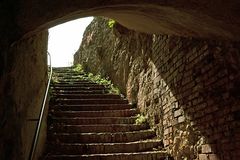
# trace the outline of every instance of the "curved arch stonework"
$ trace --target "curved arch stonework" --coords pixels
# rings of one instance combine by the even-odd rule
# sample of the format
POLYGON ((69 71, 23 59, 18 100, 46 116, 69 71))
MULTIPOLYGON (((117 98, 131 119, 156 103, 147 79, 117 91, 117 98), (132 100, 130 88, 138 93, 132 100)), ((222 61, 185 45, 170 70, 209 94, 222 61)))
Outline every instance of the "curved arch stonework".
POLYGON ((173 35, 198 37, 207 38, 228 39, 235 40, 240 38, 240 20, 239 16, 240 14, 239 10, 240 6, 238 0, 232 1, 220 2, 217 0, 213 0, 210 2, 205 0, 201 1, 173 0, 175 1, 161 0, 143 0, 139 1, 133 0, 134 1, 118 0, 90 0, 92 1, 84 0, 70 0, 72 1, 61 0, 55 1, 39 0, 32 1, 30 0, 19 3, 19 12, 16 16, 17 24, 20 29, 22 34, 28 33, 42 29, 48 28, 61 23, 77 18, 89 16, 104 16, 115 19, 128 28, 147 33, 169 34, 173 35))

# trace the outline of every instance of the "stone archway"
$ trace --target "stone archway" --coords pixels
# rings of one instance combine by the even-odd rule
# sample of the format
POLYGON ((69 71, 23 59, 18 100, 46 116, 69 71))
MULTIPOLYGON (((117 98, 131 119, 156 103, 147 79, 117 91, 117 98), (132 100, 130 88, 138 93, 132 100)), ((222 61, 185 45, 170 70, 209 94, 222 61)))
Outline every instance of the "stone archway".
POLYGON ((149 1, 145 0, 137 1, 135 0, 130 2, 125 0, 108 1, 104 0, 100 1, 89 1, 85 0, 79 1, 76 0, 69 2, 62 0, 50 2, 46 0, 31 1, 30 0, 22 2, 15 3, 17 11, 15 16, 16 24, 21 35, 47 28, 55 25, 78 17, 95 16, 105 16, 115 19, 128 28, 147 33, 158 33, 171 34, 183 36, 190 36, 208 38, 214 38, 229 39, 233 40, 240 36, 240 29, 239 11, 240 5, 238 1, 224 2, 219 2, 218 0, 210 1, 203 1, 199 2, 182 0, 168 1, 159 1, 153 0, 149 1))

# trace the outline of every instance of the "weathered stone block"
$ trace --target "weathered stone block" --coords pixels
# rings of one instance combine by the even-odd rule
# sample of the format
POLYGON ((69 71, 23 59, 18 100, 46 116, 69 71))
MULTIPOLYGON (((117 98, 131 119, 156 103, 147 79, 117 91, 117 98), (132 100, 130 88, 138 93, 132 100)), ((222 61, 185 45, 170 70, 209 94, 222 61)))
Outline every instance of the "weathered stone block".
POLYGON ((209 160, 207 154, 199 154, 199 160, 209 160))
POLYGON ((215 149, 215 145, 211 144, 204 144, 206 145, 202 145, 202 153, 212 153, 215 149))
POLYGON ((174 112, 174 116, 175 118, 180 116, 181 114, 182 116, 182 111, 183 110, 179 109, 175 111, 174 112))

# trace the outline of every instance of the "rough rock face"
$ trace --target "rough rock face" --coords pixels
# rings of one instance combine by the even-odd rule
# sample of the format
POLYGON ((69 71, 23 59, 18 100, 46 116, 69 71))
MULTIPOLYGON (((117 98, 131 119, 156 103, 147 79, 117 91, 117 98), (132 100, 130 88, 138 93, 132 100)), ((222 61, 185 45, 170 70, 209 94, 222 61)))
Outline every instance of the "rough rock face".
POLYGON ((240 148, 239 137, 239 121, 240 111, 239 90, 240 76, 239 72, 240 66, 240 47, 239 42, 215 41, 191 38, 186 38, 164 35, 148 35, 131 31, 117 24, 112 28, 108 28, 108 20, 103 18, 95 18, 86 31, 81 45, 79 50, 75 55, 75 63, 81 63, 88 71, 108 77, 116 84, 132 103, 136 103, 141 112, 148 116, 148 120, 153 128, 155 127, 159 137, 164 140, 164 145, 177 160, 186 159, 212 160, 219 159, 233 159, 237 160, 240 155, 237 148, 240 148))
MULTIPOLYGON (((47 46, 48 32, 45 31, 25 39, 23 39, 11 46, 7 53, 8 58, 4 59, 6 64, 8 65, 1 68, 0 83, 0 130, 0 160, 26 160, 28 156, 32 140, 36 125, 36 121, 32 121, 30 120, 38 118, 39 113, 45 89, 47 77, 47 46)), ((41 136, 44 136, 43 132, 41 136)))

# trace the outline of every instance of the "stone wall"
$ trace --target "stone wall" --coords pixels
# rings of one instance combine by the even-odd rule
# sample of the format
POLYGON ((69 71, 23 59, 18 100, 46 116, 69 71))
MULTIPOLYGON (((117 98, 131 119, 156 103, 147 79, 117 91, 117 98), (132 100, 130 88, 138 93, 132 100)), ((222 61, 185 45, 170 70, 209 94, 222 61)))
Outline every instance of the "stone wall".
POLYGON ((151 126, 155 128, 159 138, 163 139, 165 146, 176 160, 186 159, 213 160, 236 160, 240 157, 239 153, 240 145, 239 131, 240 121, 240 101, 239 97, 240 81, 240 44, 237 42, 215 41, 200 39, 186 38, 164 35, 149 35, 131 31, 117 24, 112 29, 108 27, 108 20, 101 18, 95 18, 85 32, 79 51, 75 54, 74 63, 81 63, 85 69, 94 73, 109 77, 121 90, 132 103, 136 103, 141 112, 148 116, 148 120, 151 126))
MULTIPOLYGON (((47 48, 48 34, 47 30, 42 32, 28 38, 23 39, 13 44, 5 54, 3 58, 4 62, 1 67, 0 88, 0 131, 0 160, 26 160, 29 153, 31 143, 32 143, 33 134, 36 126, 36 121, 33 120, 39 117, 38 116, 45 89, 47 78, 47 53, 46 55, 47 48)), ((42 132, 41 140, 43 143, 44 135, 42 132)))

